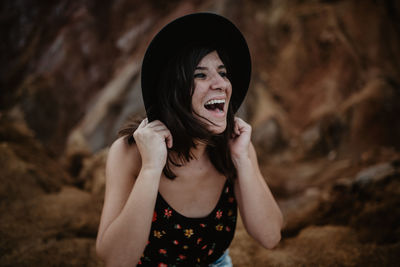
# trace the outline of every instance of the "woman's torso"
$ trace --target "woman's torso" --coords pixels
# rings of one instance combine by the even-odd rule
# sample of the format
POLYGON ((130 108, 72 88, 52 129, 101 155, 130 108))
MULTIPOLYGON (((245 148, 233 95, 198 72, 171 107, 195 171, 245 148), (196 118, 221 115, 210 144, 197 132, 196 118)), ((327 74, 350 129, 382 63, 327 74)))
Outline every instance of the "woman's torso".
POLYGON ((190 162, 190 165, 177 168, 174 169, 174 173, 178 176, 175 179, 171 180, 162 175, 159 186, 159 192, 168 203, 179 213, 187 217, 199 218, 204 217, 210 213, 216 205, 220 197, 222 188, 224 187, 226 181, 226 177, 219 173, 210 162, 198 163, 194 162, 190 162))
POLYGON ((217 172, 214 168, 204 164, 195 167, 179 169, 178 177, 173 181, 163 177, 161 179, 148 243, 138 266, 205 266, 217 260, 229 246, 233 238, 237 215, 237 206, 234 194, 233 183, 217 172))

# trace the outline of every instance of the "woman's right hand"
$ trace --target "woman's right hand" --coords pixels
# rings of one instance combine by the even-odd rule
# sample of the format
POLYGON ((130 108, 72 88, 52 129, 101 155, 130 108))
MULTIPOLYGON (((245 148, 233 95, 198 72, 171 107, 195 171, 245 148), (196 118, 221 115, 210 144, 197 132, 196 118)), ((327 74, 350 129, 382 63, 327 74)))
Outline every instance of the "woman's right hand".
POLYGON ((163 169, 166 163, 167 155, 167 147, 170 148, 172 147, 173 143, 172 135, 168 129, 160 120, 156 120, 149 123, 147 118, 142 121, 137 129, 133 135, 142 159, 142 168, 159 169, 163 169))

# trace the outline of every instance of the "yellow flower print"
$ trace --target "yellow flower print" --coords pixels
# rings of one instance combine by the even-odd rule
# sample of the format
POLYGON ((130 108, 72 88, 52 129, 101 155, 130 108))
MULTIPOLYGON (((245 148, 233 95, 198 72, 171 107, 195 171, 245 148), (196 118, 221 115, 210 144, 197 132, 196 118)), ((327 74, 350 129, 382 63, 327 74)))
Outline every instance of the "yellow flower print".
POLYGON ((160 231, 154 230, 153 234, 154 236, 155 237, 159 239, 165 234, 165 231, 160 231))
POLYGON ((184 231, 184 235, 188 238, 190 238, 194 233, 193 234, 193 229, 185 229, 184 231))
POLYGON ((223 225, 222 224, 218 224, 216 227, 217 232, 218 231, 222 231, 223 229, 223 225))

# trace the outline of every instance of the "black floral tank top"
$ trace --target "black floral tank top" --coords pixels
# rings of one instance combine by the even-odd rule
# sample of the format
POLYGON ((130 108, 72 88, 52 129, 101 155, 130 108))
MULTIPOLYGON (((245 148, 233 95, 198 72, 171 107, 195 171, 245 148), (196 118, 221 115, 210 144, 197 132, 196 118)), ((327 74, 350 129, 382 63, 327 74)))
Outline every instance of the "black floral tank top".
POLYGON ((217 204, 213 211, 207 216, 203 218, 188 218, 175 211, 163 198, 158 192, 158 194, 148 242, 144 252, 137 266, 156 266, 160 267, 187 266, 206 266, 214 262, 223 255, 224 251, 228 248, 233 238, 236 226, 237 214, 237 203, 234 195, 232 182, 227 180, 217 204))

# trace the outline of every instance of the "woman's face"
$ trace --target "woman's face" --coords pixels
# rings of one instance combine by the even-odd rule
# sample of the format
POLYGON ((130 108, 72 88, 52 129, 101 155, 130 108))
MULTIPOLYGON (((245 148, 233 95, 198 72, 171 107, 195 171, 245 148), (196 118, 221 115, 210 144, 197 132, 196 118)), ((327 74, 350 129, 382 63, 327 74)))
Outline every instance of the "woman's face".
POLYGON ((202 58, 195 70, 194 75, 194 90, 192 98, 192 104, 193 112, 200 117, 200 119, 209 125, 208 130, 216 134, 222 133, 226 128, 226 118, 230 99, 232 92, 232 87, 230 82, 227 77, 227 71, 217 52, 213 51, 202 58), (210 120, 214 124, 209 123, 210 120), (205 117, 208 120, 204 120, 205 117))

